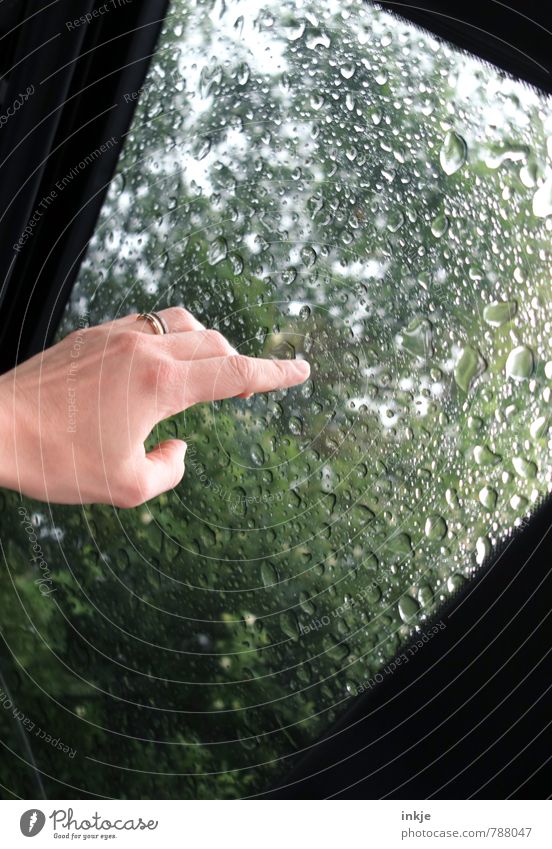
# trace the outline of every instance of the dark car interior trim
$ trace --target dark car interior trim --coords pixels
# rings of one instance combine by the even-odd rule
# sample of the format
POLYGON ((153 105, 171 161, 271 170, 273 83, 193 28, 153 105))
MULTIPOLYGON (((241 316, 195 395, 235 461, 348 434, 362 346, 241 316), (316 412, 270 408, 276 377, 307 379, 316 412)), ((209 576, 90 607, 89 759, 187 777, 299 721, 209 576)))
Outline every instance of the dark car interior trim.
MULTIPOLYGON (((509 537, 467 585, 424 630, 444 622, 443 630, 369 692, 357 698, 349 711, 309 751, 297 755, 289 777, 268 795, 277 797, 446 798, 548 797, 552 779, 549 752, 552 699, 548 671, 552 646, 551 501, 547 498, 529 519, 509 537)), ((168 0, 123 4, 116 15, 100 15, 72 29, 66 23, 93 13, 98 0, 60 0, 56 3, 4 2, 0 8, 0 102, 3 108, 27 91, 26 105, 0 128, 0 371, 5 371, 51 342, 93 231, 137 102, 127 94, 140 92, 168 6, 168 0), (79 172, 54 196, 56 184, 75 169, 79 172), (57 214, 37 215, 50 198, 57 214), (80 171, 78 165, 103 147, 104 151, 80 171)), ((404 1, 378 4, 533 86, 552 93, 550 58, 551 11, 546 4, 529 0, 507 4, 493 0, 467 5, 431 0, 419 3, 404 1)))
POLYGON ((20 24, 10 36, 16 40, 12 72, 6 74, 7 88, 3 102, 13 103, 20 92, 34 91, 17 114, 0 131, 0 191, 3 201, 0 216, 0 306, 3 318, 0 328, 0 371, 4 371, 51 343, 94 228, 136 106, 139 94, 168 8, 168 0, 150 0, 146 3, 129 3, 118 6, 115 14, 93 14, 103 4, 97 0, 62 0, 37 12, 35 3, 28 2, 20 24))

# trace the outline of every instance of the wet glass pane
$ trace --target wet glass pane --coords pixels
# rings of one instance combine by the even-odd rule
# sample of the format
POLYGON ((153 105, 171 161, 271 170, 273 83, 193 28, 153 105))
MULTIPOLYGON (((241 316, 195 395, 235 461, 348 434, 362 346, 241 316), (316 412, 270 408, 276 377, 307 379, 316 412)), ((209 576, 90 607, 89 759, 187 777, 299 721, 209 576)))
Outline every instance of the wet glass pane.
POLYGON ((2 738, 13 752, 0 769, 1 781, 21 794, 34 791, 31 750, 50 796, 244 797, 266 790, 379 673, 410 635, 466 582, 501 538, 524 520, 549 488, 550 475, 552 147, 552 111, 545 97, 362 2, 175 2, 144 88, 132 128, 60 332, 140 310, 183 304, 208 326, 220 329, 240 352, 271 357, 305 357, 312 363, 312 380, 290 391, 197 407, 163 425, 151 440, 180 436, 188 441, 187 474, 178 489, 136 510, 42 506, 3 493, 2 530, 6 559, 0 603, 5 697, 36 726, 31 730, 8 709, 0 711, 2 738), (44 567, 31 560, 34 532, 51 577, 51 594, 39 593, 44 567))

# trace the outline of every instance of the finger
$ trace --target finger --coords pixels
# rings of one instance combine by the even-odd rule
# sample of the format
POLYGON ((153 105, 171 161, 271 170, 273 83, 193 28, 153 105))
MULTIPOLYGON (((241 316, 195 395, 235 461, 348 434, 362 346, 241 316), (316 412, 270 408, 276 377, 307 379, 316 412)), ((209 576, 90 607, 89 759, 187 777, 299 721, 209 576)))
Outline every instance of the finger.
POLYGON ((199 331, 205 329, 203 324, 199 320, 183 307, 170 307, 157 312, 165 321, 169 329, 169 333, 175 333, 193 331, 199 331))
POLYGON ((248 394, 286 388, 303 382, 309 377, 310 367, 307 362, 300 360, 269 360, 238 355, 182 363, 177 373, 181 373, 181 385, 178 391, 174 392, 174 399, 179 405, 179 412, 197 402, 206 402, 248 394))
MULTIPOLYGON (((205 329, 203 324, 188 311, 182 307, 172 307, 157 311, 157 314, 163 318, 168 328, 170 333, 174 333, 194 331, 199 331, 205 329)), ((138 331, 144 331, 154 334, 154 331, 149 321, 143 320, 138 321, 138 314, 134 313, 108 323, 115 329, 122 326, 126 329, 132 328, 138 331)))
POLYGON ((184 474, 184 462, 187 446, 184 441, 176 439, 170 439, 158 445, 143 458, 142 465, 138 470, 137 479, 142 502, 147 501, 173 488, 181 481, 184 474))
POLYGON ((162 343, 167 353, 176 359, 191 360, 214 358, 226 356, 237 355, 237 351, 222 334, 214 330, 201 330, 184 333, 172 333, 163 337, 162 343))

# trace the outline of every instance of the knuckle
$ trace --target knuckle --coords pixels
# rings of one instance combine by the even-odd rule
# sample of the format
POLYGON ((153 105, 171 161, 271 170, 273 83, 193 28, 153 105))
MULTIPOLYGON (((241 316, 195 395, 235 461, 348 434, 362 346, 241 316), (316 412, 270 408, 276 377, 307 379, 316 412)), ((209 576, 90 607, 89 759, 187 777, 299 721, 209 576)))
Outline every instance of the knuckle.
POLYGON ((202 323, 188 310, 182 306, 169 307, 165 311, 165 318, 169 327, 172 332, 179 331, 196 331, 205 329, 202 323))
POLYGON ((231 349, 230 345, 223 335, 218 331, 210 329, 203 332, 209 347, 216 353, 222 355, 229 353, 231 349))
POLYGON ((229 369, 232 375, 237 377, 240 381, 246 384, 250 381, 253 375, 252 362, 249 357, 241 355, 236 355, 236 356, 228 358, 226 367, 229 369))
POLYGON ((168 316, 169 326, 173 329, 173 327, 180 328, 189 324, 190 314, 184 307, 178 306, 170 307, 170 312, 168 316))
POLYGON ((137 353, 145 348, 144 340, 147 339, 146 335, 125 329, 118 333, 114 334, 109 344, 112 351, 117 355, 127 357, 137 353))
POLYGON ((184 307, 176 306, 171 308, 172 313, 175 318, 179 318, 184 319, 188 317, 189 315, 188 311, 184 307))
POLYGON ((140 372, 142 381, 146 388, 150 389, 173 383, 176 369, 176 363, 168 357, 153 353, 140 367, 140 372))

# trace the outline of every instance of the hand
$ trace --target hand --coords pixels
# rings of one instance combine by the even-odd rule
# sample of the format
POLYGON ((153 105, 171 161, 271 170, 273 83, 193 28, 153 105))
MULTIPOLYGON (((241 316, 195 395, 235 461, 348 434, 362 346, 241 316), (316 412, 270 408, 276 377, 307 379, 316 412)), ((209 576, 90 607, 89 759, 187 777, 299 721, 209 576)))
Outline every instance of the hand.
POLYGON ((148 321, 136 321, 136 314, 95 327, 77 330, 57 344, 0 377, 0 485, 41 500, 60 503, 107 503, 122 507, 134 507, 177 485, 183 477, 186 445, 182 440, 170 439, 146 454, 144 442, 158 422, 199 403, 293 386, 306 380, 311 370, 305 361, 276 361, 240 356, 220 333, 206 329, 184 308, 170 308, 160 312, 171 332, 165 335, 156 335, 148 321))

